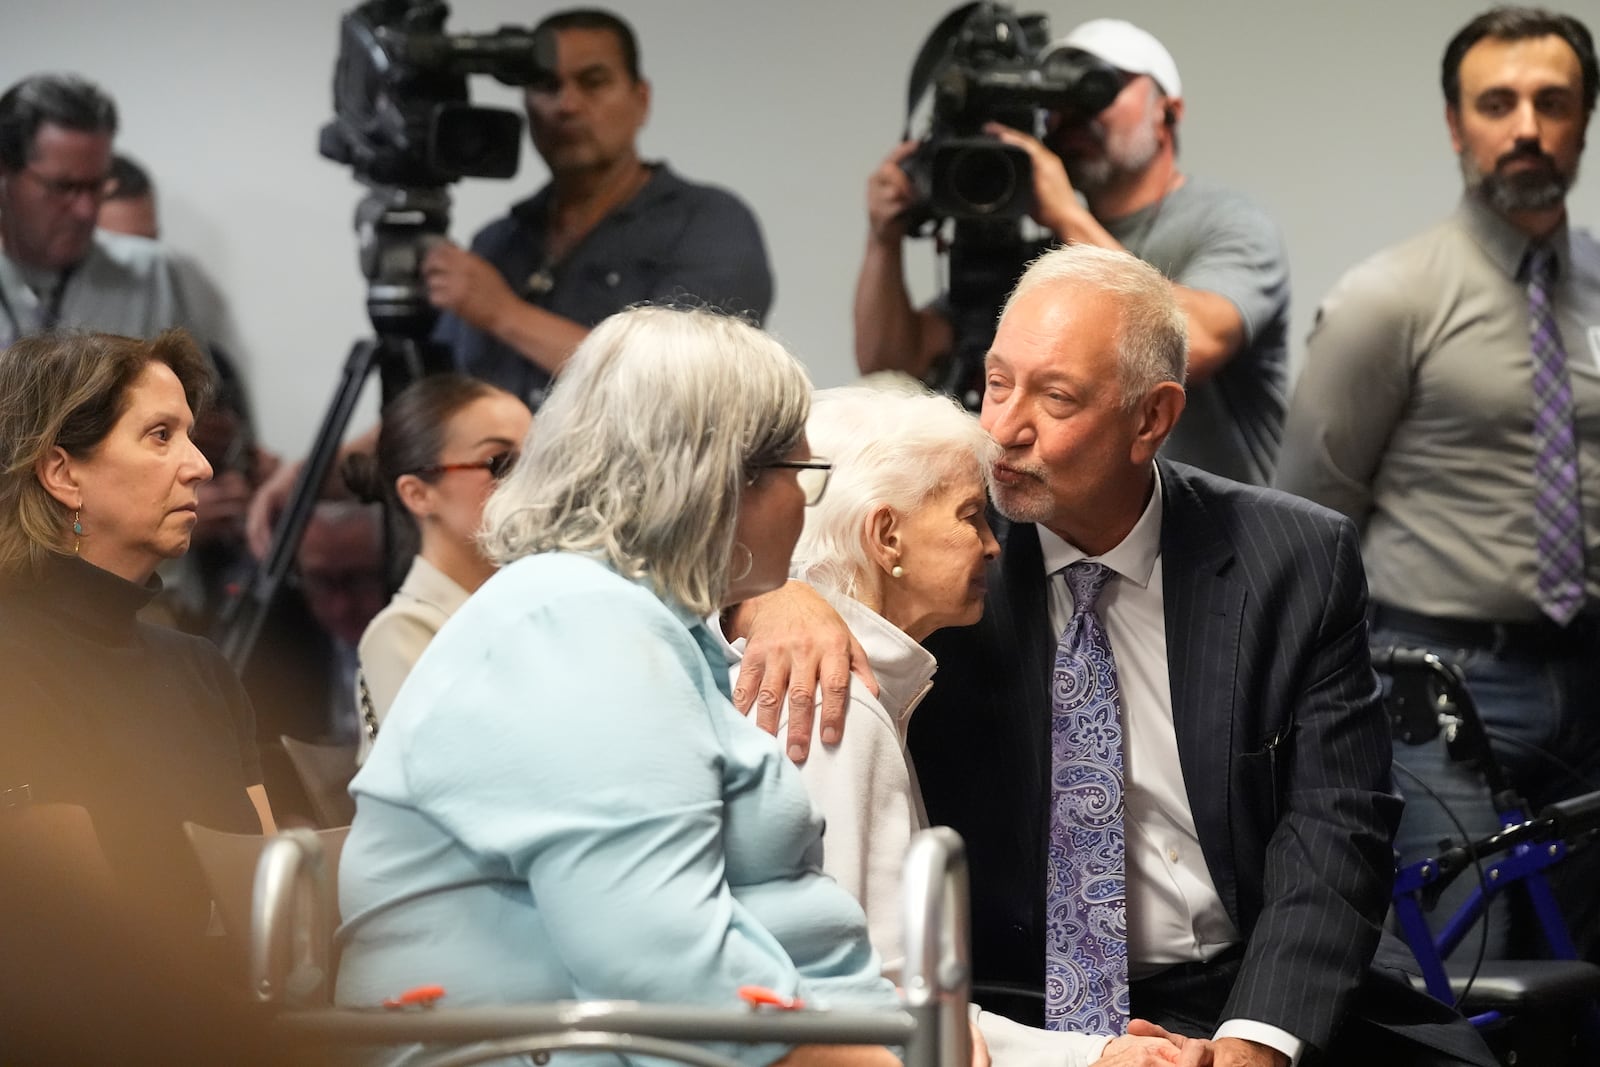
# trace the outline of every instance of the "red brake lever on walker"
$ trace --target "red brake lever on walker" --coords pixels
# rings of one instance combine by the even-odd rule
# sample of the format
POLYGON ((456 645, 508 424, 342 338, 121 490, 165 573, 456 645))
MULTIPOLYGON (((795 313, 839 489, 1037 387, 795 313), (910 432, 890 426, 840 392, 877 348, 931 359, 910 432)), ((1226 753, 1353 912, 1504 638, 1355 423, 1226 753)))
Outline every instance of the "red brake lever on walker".
POLYGON ((802 1010, 805 1006, 802 999, 795 997, 785 997, 765 987, 747 985, 739 987, 736 994, 754 1009, 769 1008, 782 1011, 802 1010))

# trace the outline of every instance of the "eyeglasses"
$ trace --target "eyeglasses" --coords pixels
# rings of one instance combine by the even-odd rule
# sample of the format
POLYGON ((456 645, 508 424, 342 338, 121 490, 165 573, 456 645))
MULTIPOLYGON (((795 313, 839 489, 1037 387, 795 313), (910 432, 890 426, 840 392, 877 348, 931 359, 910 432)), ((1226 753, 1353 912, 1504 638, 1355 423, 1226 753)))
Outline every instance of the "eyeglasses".
POLYGON ((115 187, 115 180, 109 176, 84 180, 74 180, 48 177, 40 174, 29 166, 21 169, 38 183, 48 196, 61 201, 70 201, 86 195, 97 201, 104 200, 115 187))
POLYGON ((417 475, 433 475, 454 471, 487 470, 494 479, 498 480, 507 475, 521 456, 516 450, 508 450, 490 456, 483 460, 468 462, 438 464, 422 467, 410 472, 417 475))
POLYGON ((797 471, 797 481, 804 495, 804 504, 809 507, 816 505, 823 496, 829 481, 833 465, 830 461, 822 460, 799 461, 779 460, 762 464, 762 469, 776 468, 791 469, 797 471))

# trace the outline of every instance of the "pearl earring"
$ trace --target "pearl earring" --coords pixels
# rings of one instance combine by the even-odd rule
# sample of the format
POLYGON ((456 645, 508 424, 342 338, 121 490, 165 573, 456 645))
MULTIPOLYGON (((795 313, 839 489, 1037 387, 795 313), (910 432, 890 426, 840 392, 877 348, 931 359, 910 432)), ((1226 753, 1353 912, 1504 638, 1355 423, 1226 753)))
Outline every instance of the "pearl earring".
POLYGON ((892 577, 897 579, 905 577, 905 570, 901 565, 897 564, 891 568, 890 573, 892 577))

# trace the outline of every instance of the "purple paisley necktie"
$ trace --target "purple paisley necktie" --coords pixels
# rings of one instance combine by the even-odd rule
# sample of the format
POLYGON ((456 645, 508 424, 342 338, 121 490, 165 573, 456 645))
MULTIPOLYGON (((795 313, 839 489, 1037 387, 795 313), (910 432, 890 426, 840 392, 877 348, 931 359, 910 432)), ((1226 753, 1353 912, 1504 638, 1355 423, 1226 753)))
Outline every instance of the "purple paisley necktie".
POLYGON ((1550 299, 1558 264, 1553 250, 1539 244, 1529 251, 1527 276, 1533 370, 1533 401, 1537 599, 1542 611, 1559 624, 1568 624, 1583 605, 1585 573, 1572 391, 1566 356, 1550 299))
POLYGON ((1046 906, 1046 1022, 1049 1029, 1099 1034, 1122 1034, 1129 1019, 1123 792, 1123 733, 1119 711, 1117 671, 1107 633, 1093 608, 1112 571, 1100 562, 1078 561, 1064 571, 1074 601, 1073 613, 1058 642, 1052 679, 1052 781, 1046 906))

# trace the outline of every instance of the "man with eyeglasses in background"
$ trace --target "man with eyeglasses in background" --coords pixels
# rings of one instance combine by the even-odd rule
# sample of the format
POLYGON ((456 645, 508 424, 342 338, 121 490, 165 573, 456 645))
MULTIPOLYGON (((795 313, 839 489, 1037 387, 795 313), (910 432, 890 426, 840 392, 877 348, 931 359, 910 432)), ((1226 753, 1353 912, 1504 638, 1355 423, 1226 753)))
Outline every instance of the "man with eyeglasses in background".
POLYGON ((95 84, 75 75, 43 74, 24 78, 0 95, 0 347, 32 333, 62 325, 148 338, 170 326, 190 326, 191 318, 170 259, 160 244, 144 239, 97 231, 97 212, 111 185, 112 144, 118 123, 115 102, 95 84))

